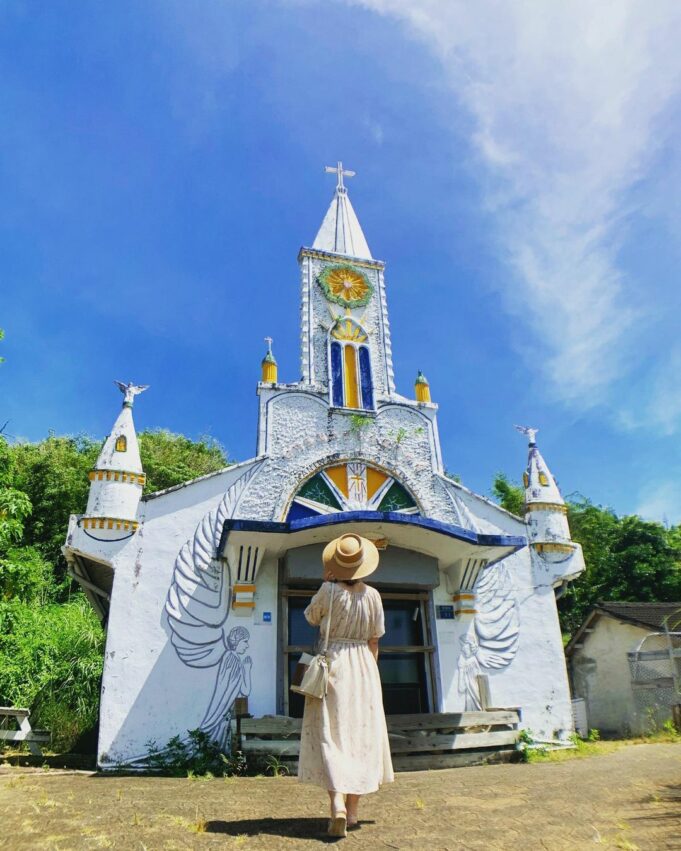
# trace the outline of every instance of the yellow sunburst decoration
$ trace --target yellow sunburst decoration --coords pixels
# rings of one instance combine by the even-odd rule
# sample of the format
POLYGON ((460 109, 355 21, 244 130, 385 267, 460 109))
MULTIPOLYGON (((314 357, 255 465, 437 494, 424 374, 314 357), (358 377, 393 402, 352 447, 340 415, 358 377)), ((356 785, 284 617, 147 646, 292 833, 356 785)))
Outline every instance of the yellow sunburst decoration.
POLYGON ((337 321, 330 334, 336 339, 344 341, 352 341, 356 343, 361 343, 367 341, 367 335, 359 325, 351 319, 345 318, 337 321))
POLYGON ((346 264, 342 265, 327 266, 319 276, 318 281, 329 300, 346 307, 352 308, 361 307, 368 302, 373 290, 369 281, 363 273, 351 266, 346 264))

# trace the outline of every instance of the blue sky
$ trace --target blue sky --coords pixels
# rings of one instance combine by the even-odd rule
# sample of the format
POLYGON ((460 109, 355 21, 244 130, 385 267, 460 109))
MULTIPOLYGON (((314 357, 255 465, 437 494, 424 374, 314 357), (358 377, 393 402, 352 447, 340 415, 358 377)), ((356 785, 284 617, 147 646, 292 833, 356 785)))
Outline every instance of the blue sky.
POLYGON ((54 432, 105 435, 120 405, 114 377, 152 385, 136 407, 137 425, 217 437, 236 460, 253 456, 257 408, 255 390, 266 335, 272 335, 283 381, 299 378, 297 250, 312 243, 335 186, 322 168, 340 159, 357 173, 349 192, 374 256, 385 260, 398 390, 410 396, 417 368, 431 381, 447 468, 474 489, 487 494, 496 470, 520 477, 526 448, 513 423, 539 426, 539 443, 565 494, 578 491, 605 505, 674 523, 681 522, 681 289, 678 284, 681 162, 678 151, 681 11, 674 2, 531 3, 371 0, 365 2, 169 0, 108 3, 5 1, 0 8, 0 182, 0 326, 6 330, 0 379, 7 433, 32 440, 54 432))

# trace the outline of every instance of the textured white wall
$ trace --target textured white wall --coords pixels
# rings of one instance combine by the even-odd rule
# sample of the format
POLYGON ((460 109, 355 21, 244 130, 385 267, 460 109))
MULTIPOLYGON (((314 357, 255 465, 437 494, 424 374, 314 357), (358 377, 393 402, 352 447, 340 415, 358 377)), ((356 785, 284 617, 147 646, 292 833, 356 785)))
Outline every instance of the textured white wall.
POLYGON ((527 532, 529 541, 546 542, 566 542, 571 540, 567 518, 561 511, 553 511, 535 510, 528 513, 527 518, 527 532))
POLYGON ((141 503, 140 518, 143 522, 139 532, 114 558, 115 575, 107 633, 100 718, 99 758, 101 766, 112 766, 144 753, 149 739, 165 744, 172 736, 198 726, 208 703, 215 680, 215 669, 200 670, 188 667, 180 661, 170 641, 170 632, 164 610, 176 558, 185 541, 193 536, 197 526, 208 512, 214 509, 231 483, 245 471, 243 464, 141 503))
POLYGON ((142 485, 136 483, 117 481, 96 480, 91 483, 86 511, 86 516, 105 517, 132 520, 136 519, 138 507, 142 493, 142 485))

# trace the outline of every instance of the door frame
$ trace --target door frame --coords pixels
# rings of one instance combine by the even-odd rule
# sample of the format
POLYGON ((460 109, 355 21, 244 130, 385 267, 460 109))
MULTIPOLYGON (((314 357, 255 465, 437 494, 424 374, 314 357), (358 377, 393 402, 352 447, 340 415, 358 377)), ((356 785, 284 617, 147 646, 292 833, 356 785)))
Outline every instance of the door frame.
MULTIPOLYGON (((439 712, 441 705, 441 683, 439 673, 438 653, 432 590, 415 589, 402 592, 383 590, 380 585, 374 585, 383 599, 419 601, 420 609, 420 616, 423 620, 423 628, 425 644, 421 646, 402 646, 380 647, 380 653, 425 653, 425 689, 429 707, 428 714, 439 712)), ((286 584, 283 557, 279 563, 278 625, 277 648, 277 713, 288 717, 289 705, 289 669, 288 658, 290 654, 305 652, 313 652, 313 648, 306 646, 294 646, 288 644, 288 622, 289 610, 288 601, 290 597, 308 596, 317 590, 308 583, 298 583, 286 584)))

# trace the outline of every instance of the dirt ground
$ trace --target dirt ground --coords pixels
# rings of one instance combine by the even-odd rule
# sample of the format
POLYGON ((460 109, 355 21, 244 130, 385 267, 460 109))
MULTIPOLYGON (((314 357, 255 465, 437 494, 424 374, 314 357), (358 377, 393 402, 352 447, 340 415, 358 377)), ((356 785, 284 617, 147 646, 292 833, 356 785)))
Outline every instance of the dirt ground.
MULTIPOLYGON (((399 774, 396 783, 363 801, 360 829, 338 842, 345 851, 364 849, 451 849, 523 849, 577 849, 599 847, 627 849, 681 849, 681 744, 644 744, 623 748, 607 755, 557 763, 515 764, 399 774)), ((318 789, 299 785, 293 778, 184 779, 104 776, 82 772, 30 769, 1 766, 0 771, 0 849, 213 849, 311 849, 326 843, 326 796, 318 789)))

